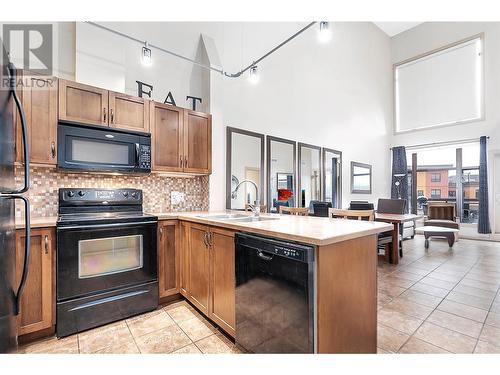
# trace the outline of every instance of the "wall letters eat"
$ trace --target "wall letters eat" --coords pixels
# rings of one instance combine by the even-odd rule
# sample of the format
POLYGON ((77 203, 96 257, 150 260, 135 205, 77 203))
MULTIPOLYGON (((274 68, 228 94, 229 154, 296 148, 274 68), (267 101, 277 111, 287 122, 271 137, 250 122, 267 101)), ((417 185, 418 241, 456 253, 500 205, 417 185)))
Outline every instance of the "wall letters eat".
MULTIPOLYGON (((146 95, 150 98, 152 98, 152 96, 153 86, 149 84, 139 81, 135 81, 138 85, 138 96, 142 98, 144 96, 142 95, 146 95)), ((202 98, 187 95, 186 100, 187 102, 190 98, 192 101, 192 110, 196 111, 196 106, 198 100, 201 104, 202 102, 202 98)), ((171 91, 169 91, 164 101, 165 104, 170 104, 175 106, 176 104, 175 100, 171 91)))

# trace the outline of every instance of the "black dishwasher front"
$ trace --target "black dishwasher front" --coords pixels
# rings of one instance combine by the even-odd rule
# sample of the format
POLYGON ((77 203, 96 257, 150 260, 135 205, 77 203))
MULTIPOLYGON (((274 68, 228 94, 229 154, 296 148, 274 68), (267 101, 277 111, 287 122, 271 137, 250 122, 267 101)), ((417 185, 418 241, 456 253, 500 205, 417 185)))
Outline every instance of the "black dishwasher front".
POLYGON ((236 343, 247 351, 257 353, 314 353, 314 246, 282 241, 264 237, 238 233, 235 237, 236 251, 235 263, 236 275, 236 343))

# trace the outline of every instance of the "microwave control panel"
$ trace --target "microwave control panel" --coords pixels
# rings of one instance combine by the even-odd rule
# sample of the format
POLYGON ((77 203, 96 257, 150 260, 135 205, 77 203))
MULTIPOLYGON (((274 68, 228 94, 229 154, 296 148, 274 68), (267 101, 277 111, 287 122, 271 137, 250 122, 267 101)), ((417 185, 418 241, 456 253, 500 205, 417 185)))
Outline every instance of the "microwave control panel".
POLYGON ((142 144, 140 145, 139 156, 139 168, 142 169, 151 169, 151 146, 142 144))

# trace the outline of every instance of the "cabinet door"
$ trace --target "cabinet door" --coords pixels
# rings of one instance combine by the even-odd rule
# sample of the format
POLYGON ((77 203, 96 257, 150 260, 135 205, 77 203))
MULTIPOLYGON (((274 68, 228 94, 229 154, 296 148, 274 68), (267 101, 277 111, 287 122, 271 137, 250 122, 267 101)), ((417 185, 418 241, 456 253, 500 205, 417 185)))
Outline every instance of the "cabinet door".
POLYGON ((149 111, 150 109, 149 100, 115 92, 109 91, 109 125, 113 127, 142 132, 149 132, 150 128, 150 120, 149 111))
POLYGON ((182 222, 180 224, 180 273, 180 292, 184 297, 189 298, 189 261, 188 257, 189 235, 189 224, 182 222))
POLYGON ((179 227, 177 221, 160 221, 158 224, 158 263, 159 285, 159 294, 160 298, 170 296, 179 293, 179 248, 179 227))
POLYGON ((59 79, 59 120, 76 122, 88 124, 108 126, 109 117, 108 104, 108 91, 103 89, 66 80, 59 79))
POLYGON ((184 109, 184 153, 185 157, 184 172, 211 174, 212 154, 212 143, 211 120, 211 115, 184 109))
POLYGON ((206 244, 205 238, 208 228, 204 226, 190 223, 189 228, 188 242, 189 240, 188 250, 189 284, 188 297, 192 303, 206 315, 208 316, 209 294, 209 248, 206 244))
POLYGON ((184 157, 183 128, 184 120, 183 113, 183 109, 177 107, 159 103, 151 102, 151 122, 152 152, 153 158, 152 163, 152 167, 155 171, 178 172, 182 172, 183 168, 184 157))
POLYGON ((211 293, 211 300, 209 317, 229 334, 234 337, 235 333, 235 257, 234 232, 217 228, 211 228, 211 245, 210 258, 211 271, 210 275, 211 293))
MULTIPOLYGON (((27 72, 24 76, 28 83, 22 90, 18 90, 25 113, 28 136, 30 157, 30 162, 40 164, 53 165, 57 164, 57 150, 56 146, 57 138, 57 78, 53 77, 43 77, 31 76, 27 72)), ((16 160, 23 163, 22 129, 20 125, 20 119, 17 114, 16 123, 16 131, 17 135, 16 148, 16 160)))
MULTIPOLYGON (((25 287, 21 298, 20 309, 20 314, 18 318, 19 335, 27 334, 49 328, 54 325, 54 300, 55 296, 53 286, 53 253, 55 249, 55 234, 53 229, 41 228, 43 229, 32 229, 30 238, 31 252, 29 263, 29 272, 25 287)), ((18 230, 16 233, 16 275, 17 283, 19 283, 23 269, 24 257, 24 230, 18 230)))

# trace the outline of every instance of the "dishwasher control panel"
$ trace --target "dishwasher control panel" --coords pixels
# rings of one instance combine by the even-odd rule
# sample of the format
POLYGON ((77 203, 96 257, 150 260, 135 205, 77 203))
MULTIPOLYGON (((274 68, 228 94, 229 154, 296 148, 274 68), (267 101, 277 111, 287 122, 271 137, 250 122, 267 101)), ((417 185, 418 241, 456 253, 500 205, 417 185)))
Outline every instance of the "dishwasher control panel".
POLYGON ((274 249, 274 253, 277 255, 283 256, 294 259, 304 261, 305 259, 305 255, 303 251, 282 246, 276 246, 275 244, 274 249))

